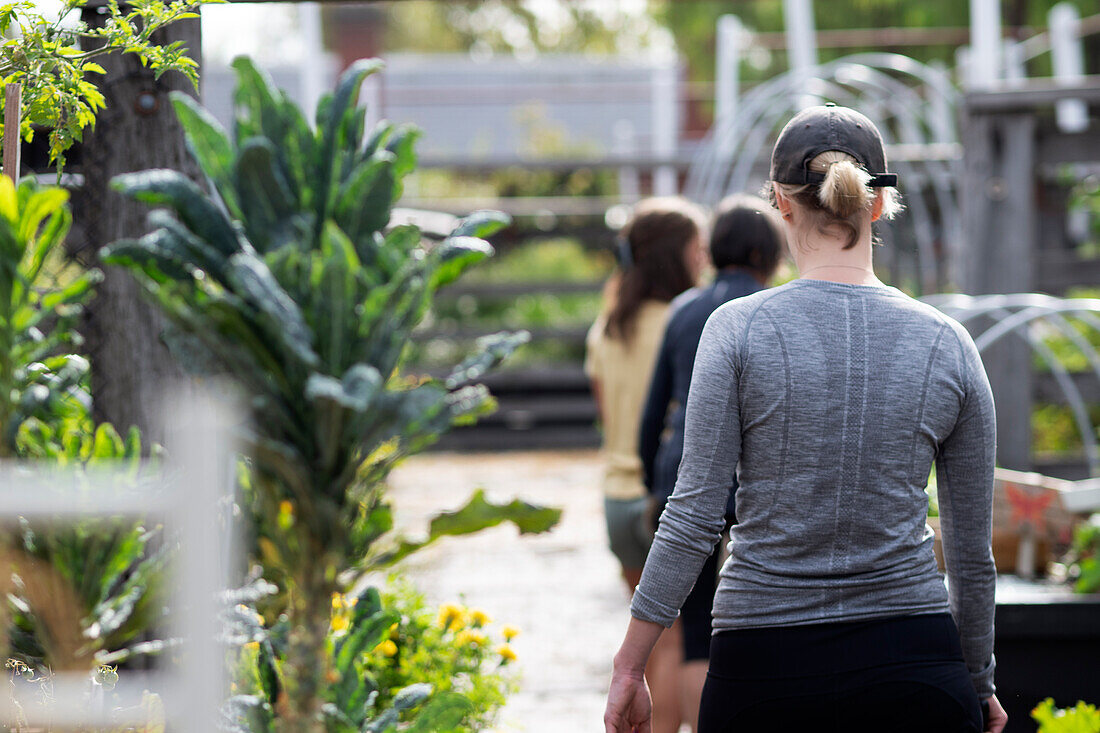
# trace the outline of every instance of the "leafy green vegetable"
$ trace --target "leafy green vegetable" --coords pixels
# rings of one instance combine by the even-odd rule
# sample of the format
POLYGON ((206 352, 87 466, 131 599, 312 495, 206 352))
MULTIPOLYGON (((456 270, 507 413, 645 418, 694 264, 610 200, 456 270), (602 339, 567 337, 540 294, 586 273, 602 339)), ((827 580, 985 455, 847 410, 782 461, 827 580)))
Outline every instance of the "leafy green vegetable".
POLYGON ((1100 711, 1093 705, 1079 701, 1073 708, 1063 709, 1056 709, 1053 698, 1047 698, 1031 711, 1031 717, 1040 724, 1039 733, 1100 733, 1100 711))
MULTIPOLYGON (((400 373, 411 332, 423 318, 438 289, 493 252, 482 238, 506 224, 504 216, 479 213, 459 224, 450 238, 431 248, 424 245, 415 226, 389 226, 391 209, 414 162, 415 129, 383 123, 363 142, 363 112, 355 103, 364 78, 381 67, 378 61, 355 62, 316 108, 317 129, 309 128, 300 109, 247 59, 237 59, 236 121, 231 132, 223 129, 190 98, 179 94, 173 100, 190 147, 214 189, 207 194, 169 170, 120 175, 113 184, 127 195, 170 210, 150 217, 154 231, 139 240, 113 243, 104 260, 127 267, 188 341, 204 350, 203 364, 237 381, 253 410, 252 426, 243 437, 249 456, 244 491, 255 525, 256 549, 267 576, 284 591, 265 601, 274 613, 287 613, 288 636, 255 662, 284 698, 234 699, 233 729, 302 731, 387 729, 386 719, 403 713, 396 707, 368 722, 366 705, 373 690, 361 684, 354 665, 394 621, 381 608, 356 618, 352 632, 337 645, 328 641, 329 599, 374 565, 372 546, 393 527, 382 484, 397 462, 428 445, 455 422, 474 420, 493 405, 485 388, 469 383, 508 356, 525 335, 499 336, 444 382, 400 373)), ((436 535, 465 533, 510 519, 526 531, 544 531, 556 521, 557 513, 517 502, 497 506, 477 496, 464 513, 440 520, 436 535)), ((423 719, 445 721, 458 710, 446 696, 432 695, 423 706, 423 719)))

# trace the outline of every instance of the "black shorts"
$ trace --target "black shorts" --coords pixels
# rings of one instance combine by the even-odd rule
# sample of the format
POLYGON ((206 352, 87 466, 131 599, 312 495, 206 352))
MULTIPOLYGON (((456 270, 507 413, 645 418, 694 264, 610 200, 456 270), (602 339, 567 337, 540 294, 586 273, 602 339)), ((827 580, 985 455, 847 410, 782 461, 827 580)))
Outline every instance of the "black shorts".
MULTIPOLYGON (((728 518, 726 527, 723 533, 723 539, 718 542, 705 562, 695 583, 681 608, 680 617, 682 633, 683 658, 685 662, 705 660, 709 658, 712 635, 712 611, 718 582, 719 558, 724 543, 728 538, 726 534, 734 522, 728 518)), ((655 533, 660 512, 656 512, 654 523, 655 533)))
POLYGON ((684 661, 708 660, 712 641, 712 612, 717 585, 718 561, 722 543, 720 542, 705 562, 693 587, 681 608, 683 651, 684 661))
POLYGON ((742 731, 777 731, 929 733, 979 733, 983 728, 981 707, 961 655, 957 629, 949 614, 930 614, 864 621, 718 632, 713 638, 709 669, 700 711, 698 733, 738 733, 742 731))

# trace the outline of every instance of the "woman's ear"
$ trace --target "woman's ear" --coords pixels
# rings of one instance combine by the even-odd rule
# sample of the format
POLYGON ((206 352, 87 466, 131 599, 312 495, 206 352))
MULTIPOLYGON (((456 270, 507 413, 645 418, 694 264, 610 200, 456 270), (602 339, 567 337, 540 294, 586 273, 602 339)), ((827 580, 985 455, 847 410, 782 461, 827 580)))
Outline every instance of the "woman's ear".
POLYGON ((871 222, 877 221, 881 217, 884 205, 884 194, 882 189, 877 190, 875 198, 872 204, 871 215, 871 222))
POLYGON ((792 221, 792 208, 790 199, 785 196, 779 187, 772 184, 775 203, 777 209, 784 220, 788 221, 792 221))

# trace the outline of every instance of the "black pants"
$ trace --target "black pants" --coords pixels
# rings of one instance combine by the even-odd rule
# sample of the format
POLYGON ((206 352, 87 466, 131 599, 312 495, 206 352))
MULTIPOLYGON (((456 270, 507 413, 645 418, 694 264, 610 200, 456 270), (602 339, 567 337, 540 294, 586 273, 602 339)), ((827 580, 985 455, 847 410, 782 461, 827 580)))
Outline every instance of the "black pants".
POLYGON ((751 733, 773 731, 932 733, 977 733, 982 730, 982 711, 961 655, 957 630, 949 614, 932 614, 877 620, 719 632, 713 637, 708 674, 702 697, 699 733, 751 733))

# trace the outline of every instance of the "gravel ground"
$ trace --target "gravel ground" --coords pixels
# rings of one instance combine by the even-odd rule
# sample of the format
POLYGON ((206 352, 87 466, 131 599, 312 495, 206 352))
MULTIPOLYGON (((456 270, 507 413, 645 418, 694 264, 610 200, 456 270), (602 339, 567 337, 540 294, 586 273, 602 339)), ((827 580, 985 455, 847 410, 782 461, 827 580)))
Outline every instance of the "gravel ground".
POLYGON ((480 486, 494 502, 518 498, 564 509, 560 524, 547 534, 521 537, 511 524, 470 536, 444 539, 410 558, 403 567, 421 591, 436 603, 459 601, 486 611, 495 622, 516 625, 522 632, 514 641, 522 689, 511 697, 499 718, 497 731, 534 733, 602 731, 602 716, 612 657, 628 623, 628 595, 606 541, 599 484, 600 464, 595 451, 486 454, 429 454, 408 460, 391 477, 396 522, 407 531, 422 531, 433 514, 458 507, 480 486))

